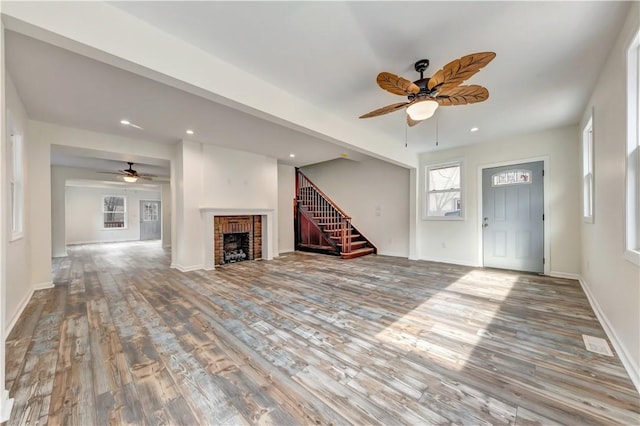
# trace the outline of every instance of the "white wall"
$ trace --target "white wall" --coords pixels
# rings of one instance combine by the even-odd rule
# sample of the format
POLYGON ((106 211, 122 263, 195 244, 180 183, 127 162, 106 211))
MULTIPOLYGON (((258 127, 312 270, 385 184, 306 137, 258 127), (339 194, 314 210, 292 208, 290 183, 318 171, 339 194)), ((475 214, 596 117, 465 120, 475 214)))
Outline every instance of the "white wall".
MULTIPOLYGON (((276 218, 278 209, 278 173, 277 160, 266 156, 183 140, 176 149, 175 184, 176 197, 175 220, 177 227, 176 243, 172 245, 172 266, 183 271, 204 268, 204 229, 202 208, 217 209, 268 209, 273 211, 276 218)), ((268 242, 270 253, 277 253, 278 224, 273 222, 272 237, 268 242)))
POLYGON ((423 220, 418 238, 419 250, 421 259, 477 266, 482 264, 479 202, 480 182, 479 170, 484 166, 510 162, 515 163, 544 158, 548 159, 545 174, 545 198, 548 205, 545 220, 546 233, 549 237, 549 255, 547 259, 551 273, 577 276, 580 270, 580 233, 579 224, 580 206, 579 202, 580 186, 578 155, 578 127, 571 126, 539 133, 518 136, 477 146, 470 146, 422 154, 420 160, 420 207, 421 217, 424 204, 424 166, 459 159, 464 160, 463 171, 463 203, 465 210, 465 219, 460 221, 423 220))
POLYGON ((634 2, 618 40, 611 50, 609 58, 584 112, 580 128, 585 125, 593 107, 594 112, 593 119, 595 164, 594 219, 594 223, 581 223, 582 241, 581 251, 582 257, 581 272, 583 286, 592 299, 592 303, 627 368, 640 390, 640 267, 624 259, 625 239, 625 172, 627 95, 626 56, 628 45, 640 26, 640 4, 634 2))
POLYGON ((410 173, 408 169, 370 158, 359 162, 343 159, 334 160, 301 168, 302 172, 351 217, 355 227, 378 248, 378 254, 405 257, 409 257, 410 201, 410 173))
MULTIPOLYGON (((6 106, 8 118, 7 125, 7 135, 16 134, 23 136, 24 164, 24 187, 25 195, 24 199, 23 224, 24 231, 22 236, 16 239, 12 239, 10 233, 7 233, 8 240, 6 248, 6 260, 3 264, 6 283, 6 309, 4 313, 4 323, 8 328, 12 327, 19 313, 28 300, 34 289, 31 278, 30 248, 32 235, 29 218, 30 204, 27 194, 30 181, 30 165, 26 153, 28 147, 29 139, 26 133, 26 126, 28 118, 26 112, 9 74, 5 72, 5 86, 6 106)), ((4 191, 3 210, 8 213, 3 217, 4 221, 1 225, 6 229, 11 230, 10 196, 9 191, 4 191)), ((8 182, 10 169, 8 165, 9 159, 7 154, 10 153, 7 140, 7 145, 3 147, 2 157, 6 159, 4 170, 5 174, 3 181, 8 182)), ((52 282, 50 277, 44 282, 38 282, 40 286, 48 285, 52 282)))
POLYGON ((172 218, 172 204, 171 191, 170 184, 165 183, 161 185, 161 206, 162 228, 162 247, 167 248, 171 247, 171 240, 172 234, 171 230, 172 218))
POLYGON ((139 204, 141 200, 161 200, 161 195, 159 191, 147 191, 131 189, 81 187, 77 186, 66 186, 66 238, 67 244, 114 242, 140 240, 140 213, 139 204), (103 216, 102 207, 103 197, 109 195, 124 196, 126 200, 126 229, 103 229, 103 216))
POLYGON ((278 226, 278 247, 279 253, 291 252, 295 250, 294 229, 293 201, 295 198, 295 167, 284 165, 278 165, 278 214, 277 218, 278 226))
POLYGON ((201 202, 204 207, 229 208, 277 208, 277 159, 251 153, 233 150, 211 145, 204 145, 202 149, 203 167, 203 197, 201 202))
POLYGON ((203 252, 203 230, 200 210, 203 193, 203 160, 202 144, 189 141, 183 141, 177 146, 176 159, 177 164, 175 177, 176 191, 176 199, 175 220, 178 227, 175 244, 172 244, 172 267, 185 271, 203 268, 204 263, 203 252))
MULTIPOLYGON (((5 319, 8 305, 7 300, 7 276, 5 266, 7 263, 7 247, 8 241, 7 230, 5 226, 0 226, 0 422, 4 422, 9 419, 13 403, 13 399, 9 399, 9 393, 5 388, 5 341, 6 337, 5 330, 7 323, 5 319)), ((4 224, 7 216, 6 187, 7 156, 5 155, 7 144, 7 127, 6 112, 8 103, 6 99, 6 78, 4 51, 4 24, 0 20, 0 142, 0 224, 4 224)), ((0 1, 0 13, 3 9, 3 5, 0 1)))

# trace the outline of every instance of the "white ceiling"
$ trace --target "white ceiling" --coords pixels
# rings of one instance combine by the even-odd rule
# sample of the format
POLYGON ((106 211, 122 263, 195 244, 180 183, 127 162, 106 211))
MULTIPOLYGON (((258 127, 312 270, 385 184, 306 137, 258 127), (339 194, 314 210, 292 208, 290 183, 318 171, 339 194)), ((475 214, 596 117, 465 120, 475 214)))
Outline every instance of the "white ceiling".
MULTIPOLYGON (((493 140, 577 123, 630 4, 623 2, 395 2, 149 2, 112 2, 113 6, 170 33, 220 59, 344 119, 350 126, 366 128, 389 138, 390 142, 416 153, 493 140), (366 112, 404 99, 379 89, 374 80, 379 72, 388 71, 412 80, 419 78, 412 64, 423 57, 432 61, 429 76, 453 59, 478 51, 496 51, 497 58, 467 82, 488 87, 491 96, 485 103, 440 108, 434 118, 407 130, 402 111, 360 121, 357 117, 366 112), (434 146, 437 122, 439 147, 434 146), (469 133, 470 127, 480 127, 479 132, 469 133)), ((303 165, 340 157, 344 153, 357 161, 362 155, 347 147, 348 139, 340 146, 242 112, 115 67, 9 31, 6 38, 6 65, 32 119, 171 144, 185 138, 184 129, 193 128, 196 133, 191 139, 269 155, 286 164, 303 165), (145 128, 140 130, 118 124, 123 117, 145 128)), ((68 152, 55 157, 69 163, 75 154, 68 152)))

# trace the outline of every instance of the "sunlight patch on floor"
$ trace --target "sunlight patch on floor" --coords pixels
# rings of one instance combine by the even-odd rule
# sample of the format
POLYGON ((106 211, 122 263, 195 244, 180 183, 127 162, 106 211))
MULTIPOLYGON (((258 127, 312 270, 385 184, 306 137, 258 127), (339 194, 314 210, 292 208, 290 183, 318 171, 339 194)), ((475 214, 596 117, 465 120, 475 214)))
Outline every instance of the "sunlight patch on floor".
POLYGON ((415 352, 444 366, 458 370, 462 369, 469 359, 478 343, 485 339, 495 338, 489 328, 502 303, 508 296, 518 278, 517 274, 504 274, 496 285, 489 288, 479 288, 477 284, 480 280, 474 278, 485 273, 481 270, 473 270, 441 290, 376 335, 382 343, 415 352), (469 298, 470 294, 476 298, 469 298))

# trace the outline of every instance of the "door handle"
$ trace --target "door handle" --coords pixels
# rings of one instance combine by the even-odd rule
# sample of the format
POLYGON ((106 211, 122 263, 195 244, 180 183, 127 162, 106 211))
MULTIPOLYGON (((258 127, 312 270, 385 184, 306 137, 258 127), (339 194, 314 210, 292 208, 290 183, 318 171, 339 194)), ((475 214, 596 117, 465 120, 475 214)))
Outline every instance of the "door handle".
POLYGON ((484 217, 483 219, 483 223, 482 227, 485 228, 489 226, 488 221, 488 217, 484 217))

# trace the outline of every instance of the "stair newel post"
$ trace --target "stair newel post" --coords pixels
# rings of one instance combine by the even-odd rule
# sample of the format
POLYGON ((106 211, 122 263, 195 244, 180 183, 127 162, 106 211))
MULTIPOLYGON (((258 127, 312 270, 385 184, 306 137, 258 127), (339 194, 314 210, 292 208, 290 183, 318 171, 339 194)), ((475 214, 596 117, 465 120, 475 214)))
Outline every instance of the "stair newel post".
POLYGON ((300 243, 300 236, 301 232, 300 225, 298 218, 298 211, 300 202, 302 202, 302 196, 300 186, 300 181, 302 177, 300 173, 299 168, 295 167, 295 188, 293 204, 294 214, 293 213, 294 225, 294 247, 297 248, 300 243))
POLYGON ((345 253, 347 252, 346 239, 346 234, 345 223, 346 219, 343 217, 340 222, 340 228, 341 244, 342 252, 345 253))

